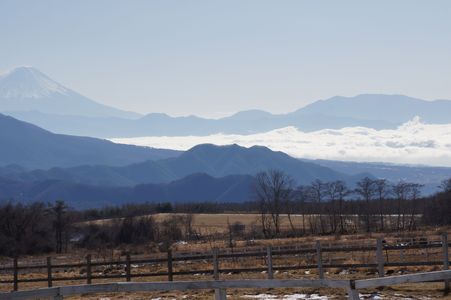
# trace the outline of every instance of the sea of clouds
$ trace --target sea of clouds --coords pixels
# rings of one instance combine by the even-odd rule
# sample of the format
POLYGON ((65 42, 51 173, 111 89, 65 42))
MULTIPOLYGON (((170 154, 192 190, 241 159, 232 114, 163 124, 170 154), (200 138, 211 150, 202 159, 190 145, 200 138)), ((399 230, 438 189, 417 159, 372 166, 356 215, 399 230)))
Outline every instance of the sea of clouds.
POLYGON ((255 145, 261 145, 277 151, 282 151, 292 156, 300 158, 350 161, 383 162, 409 164, 420 164, 451 167, 451 124, 425 124, 417 117, 395 129, 378 130, 364 127, 349 127, 336 130, 327 129, 311 132, 303 132, 294 127, 287 127, 263 133, 248 135, 217 134, 206 136, 195 136, 159 137, 155 136, 132 138, 116 138, 111 140, 120 143, 180 150, 186 150, 198 144, 209 143, 220 145, 235 144, 247 147, 255 145))

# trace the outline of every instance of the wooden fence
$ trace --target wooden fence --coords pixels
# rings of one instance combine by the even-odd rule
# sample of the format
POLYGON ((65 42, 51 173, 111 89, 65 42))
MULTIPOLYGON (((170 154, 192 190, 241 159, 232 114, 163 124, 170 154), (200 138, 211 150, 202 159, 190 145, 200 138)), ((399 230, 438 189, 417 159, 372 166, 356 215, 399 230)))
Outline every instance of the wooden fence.
MULTIPOLYGON (((53 264, 49 256, 44 264, 20 265, 18 258, 14 259, 12 265, 0 267, 0 273, 12 273, 11 279, 0 280, 0 284, 12 284, 12 291, 19 291, 19 283, 46 282, 48 287, 52 287, 55 282, 84 280, 89 286, 96 279, 124 279, 129 282, 136 277, 157 277, 166 276, 168 281, 174 281, 174 276, 199 274, 200 273, 212 275, 214 280, 219 280, 220 273, 266 272, 268 279, 274 279, 274 271, 283 271, 305 269, 316 269, 320 280, 325 278, 325 269, 336 268, 372 268, 377 269, 378 277, 385 277, 385 267, 430 266, 442 266, 443 270, 449 270, 449 244, 447 234, 443 234, 440 241, 435 241, 431 243, 410 243, 390 245, 384 243, 383 239, 378 239, 374 245, 368 245, 345 247, 325 246, 318 240, 315 247, 303 248, 292 247, 278 248, 254 249, 250 251, 233 252, 221 251, 215 249, 211 252, 189 254, 173 253, 168 251, 166 257, 140 258, 133 259, 129 254, 125 256, 125 260, 99 261, 93 261, 88 254, 84 262, 67 264, 53 264), (389 261, 388 251, 395 250, 400 251, 401 255, 408 249, 435 249, 440 251, 442 259, 423 261, 389 261), (364 251, 372 251, 376 259, 374 263, 354 263, 350 264, 327 262, 323 258, 325 253, 336 252, 361 252, 364 251), (263 267, 239 268, 220 268, 220 262, 238 258, 264 258, 267 265, 263 267), (285 265, 273 265, 273 257, 283 257, 300 255, 309 254, 315 257, 315 263, 311 264, 285 265), (174 270, 174 262, 210 261, 212 269, 196 270, 174 270), (139 264, 145 265, 160 264, 166 265, 166 272, 152 272, 132 273, 132 266, 139 264), (120 266, 125 271, 120 274, 105 274, 99 275, 93 274, 93 268, 100 266, 120 266), (68 277, 56 276, 56 269, 82 268, 86 271, 84 275, 68 277), (20 274, 30 270, 38 271, 47 270, 40 278, 20 278, 20 274)), ((449 291, 449 280, 445 280, 445 289, 449 291)))
POLYGON ((51 298, 55 300, 61 300, 66 296, 85 294, 103 293, 138 292, 161 291, 172 291, 177 290, 182 291, 191 290, 208 289, 215 290, 214 300, 226 300, 227 296, 226 289, 241 289, 258 288, 262 289, 279 288, 320 288, 324 287, 346 289, 348 294, 349 299, 354 300, 360 299, 358 289, 364 289, 376 287, 389 286, 404 283, 410 283, 425 282, 451 279, 451 270, 444 271, 430 272, 361 280, 345 280, 323 279, 312 280, 304 279, 300 279, 278 280, 274 279, 262 280, 224 280, 196 281, 162 282, 135 282, 82 285, 65 286, 7 293, 0 293, 0 300, 51 298))

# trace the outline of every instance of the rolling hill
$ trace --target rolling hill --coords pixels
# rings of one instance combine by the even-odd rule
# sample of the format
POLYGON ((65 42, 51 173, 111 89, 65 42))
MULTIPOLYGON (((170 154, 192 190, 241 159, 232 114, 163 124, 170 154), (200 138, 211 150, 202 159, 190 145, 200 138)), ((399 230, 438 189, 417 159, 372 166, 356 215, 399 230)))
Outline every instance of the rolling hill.
POLYGON ((147 160, 152 160, 166 158, 175 156, 180 153, 176 151, 116 144, 109 141, 93 138, 54 134, 31 124, 19 121, 11 117, 0 114, 0 166, 15 164, 27 168, 48 168, 56 166, 67 167, 86 164, 119 166, 147 160))
POLYGON ((0 174, 16 181, 30 182, 54 180, 71 182, 81 184, 108 186, 132 186, 147 183, 167 183, 197 173, 203 173, 215 177, 223 177, 231 175, 254 175, 261 171, 271 169, 279 169, 293 177, 297 184, 306 184, 316 179, 320 179, 324 181, 343 180, 352 184, 367 174, 360 174, 348 175, 314 163, 301 161, 281 152, 276 152, 264 147, 255 146, 250 148, 241 147, 237 145, 219 146, 206 144, 196 146, 176 157, 152 161, 147 161, 124 166, 116 167, 100 165, 87 165, 68 168, 53 168, 46 170, 41 169, 29 171, 16 167, 10 167, 0 168, 0 174))

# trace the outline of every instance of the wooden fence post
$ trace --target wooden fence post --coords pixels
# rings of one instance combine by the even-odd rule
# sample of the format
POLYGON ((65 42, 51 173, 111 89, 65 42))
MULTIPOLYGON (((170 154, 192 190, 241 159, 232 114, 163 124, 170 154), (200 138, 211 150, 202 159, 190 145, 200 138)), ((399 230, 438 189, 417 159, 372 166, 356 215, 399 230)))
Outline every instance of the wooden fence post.
POLYGON ((18 258, 19 257, 15 256, 13 262, 13 289, 14 291, 18 291, 18 258))
POLYGON ((88 254, 86 257, 86 268, 87 280, 87 284, 91 284, 92 282, 92 277, 91 260, 91 254, 88 254))
MULTIPOLYGON (((442 239, 443 257, 443 268, 444 270, 448 270, 449 268, 449 255, 448 250, 449 252, 448 245, 448 237, 447 233, 443 233, 442 235, 442 239)), ((444 281, 445 286, 444 289, 445 294, 448 294, 450 290, 450 281, 449 279, 444 281)))
POLYGON ((131 260, 130 255, 128 252, 126 255, 126 281, 129 282, 131 281, 131 260))
POLYGON ((353 280, 351 280, 349 281, 350 285, 348 288, 348 299, 351 300, 360 300, 359 294, 355 287, 355 281, 353 280))
POLYGON ((269 246, 267 248, 267 271, 268 279, 272 279, 274 278, 273 274, 273 270, 272 253, 272 248, 273 247, 269 246))
POLYGON ((173 266, 172 255, 172 251, 170 248, 167 253, 167 261, 168 277, 168 281, 173 281, 173 266))
POLYGON ((47 275, 48 287, 52 287, 52 270, 51 261, 51 257, 47 257, 47 275))
POLYGON ((400 259, 403 264, 405 261, 404 256, 405 258, 404 253, 404 248, 401 248, 400 251, 400 259))
POLYGON ((225 300, 227 299, 226 290, 224 289, 215 289, 215 295, 214 299, 217 300, 225 300))
POLYGON ((213 256, 212 254, 213 260, 213 276, 214 280, 219 280, 219 263, 218 254, 218 250, 219 249, 215 248, 213 250, 213 256))
POLYGON ((322 258, 321 243, 318 239, 316 242, 317 264, 318 266, 319 279, 324 279, 324 272, 322 262, 322 258))
POLYGON ((378 273, 379 277, 384 277, 384 262, 383 247, 382 238, 378 238, 377 241, 376 257, 377 261, 378 269, 378 273))

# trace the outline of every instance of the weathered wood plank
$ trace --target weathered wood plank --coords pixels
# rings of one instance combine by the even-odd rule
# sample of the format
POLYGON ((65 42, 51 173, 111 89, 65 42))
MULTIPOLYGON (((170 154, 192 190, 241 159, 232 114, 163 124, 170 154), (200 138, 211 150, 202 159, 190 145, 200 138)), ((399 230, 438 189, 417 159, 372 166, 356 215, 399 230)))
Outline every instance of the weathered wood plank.
POLYGON ((83 294, 99 293, 159 291, 186 290, 213 289, 227 289, 231 288, 235 289, 244 288, 285 288, 308 287, 318 288, 322 287, 339 288, 346 288, 350 285, 348 280, 318 280, 296 279, 291 279, 287 280, 233 280, 189 281, 167 282, 124 282, 100 284, 64 286, 56 288, 49 288, 0 294, 0 300, 9 299, 35 299, 39 297, 53 297, 57 295, 67 296, 83 294))
POLYGON ((126 255, 126 281, 129 282, 131 281, 131 260, 130 255, 128 252, 126 255))
POLYGON ((377 245, 376 256, 378 267, 378 271, 379 277, 384 277, 384 260, 383 249, 382 238, 378 238, 377 241, 377 245))
POLYGON ((51 257, 47 257, 47 275, 48 287, 52 287, 52 272, 51 257))
POLYGON ((7 293, 0 293, 0 300, 19 299, 27 299, 48 298, 55 297, 59 292, 59 288, 54 287, 52 288, 46 288, 31 290, 7 293))
POLYGON ((267 248, 267 271, 268 279, 273 279, 274 277, 273 267, 272 254, 272 248, 273 247, 269 246, 267 248))
MULTIPOLYGON (((443 268, 444 270, 448 270, 449 268, 449 256, 448 241, 448 237, 447 233, 444 233, 442 236, 443 257, 443 268)), ((450 290, 450 280, 448 279, 444 281, 444 290, 445 294, 448 294, 450 290)))
POLYGON ((92 277, 91 260, 91 254, 88 254, 86 257, 86 271, 87 277, 86 275, 87 283, 87 284, 91 284, 92 282, 92 277))
POLYGON ((423 273, 411 274, 379 278, 359 280, 355 280, 356 288, 358 289, 375 287, 384 286, 389 286, 397 284, 407 283, 424 282, 449 279, 451 278, 451 269, 446 271, 425 272, 423 273))
POLYGON ((227 298, 226 290, 224 289, 215 289, 215 298, 213 299, 218 300, 226 300, 227 298))
POLYGON ((173 281, 173 268, 172 255, 172 251, 170 248, 167 253, 167 261, 168 277, 168 281, 173 281))
POLYGON ((18 290, 18 256, 14 257, 13 266, 14 267, 13 272, 13 290, 16 291, 18 290))
POLYGON ((219 280, 219 263, 218 254, 218 250, 219 249, 215 248, 213 250, 213 256, 212 254, 213 262, 213 277, 215 280, 219 280))
POLYGON ((324 273, 322 259, 322 254, 321 243, 318 239, 316 242, 316 243, 317 265, 319 277, 320 279, 324 279, 324 273))

